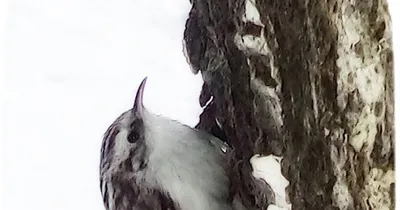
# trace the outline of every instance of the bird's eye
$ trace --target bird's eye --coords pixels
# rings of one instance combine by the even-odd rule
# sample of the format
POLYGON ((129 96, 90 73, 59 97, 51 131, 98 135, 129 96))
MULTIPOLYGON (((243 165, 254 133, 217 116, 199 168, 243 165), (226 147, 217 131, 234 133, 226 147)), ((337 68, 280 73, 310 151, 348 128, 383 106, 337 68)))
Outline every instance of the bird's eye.
POLYGON ((130 132, 128 134, 127 138, 128 142, 133 143, 134 143, 139 140, 142 136, 143 128, 143 121, 139 119, 134 119, 130 126, 130 132))
POLYGON ((133 130, 131 131, 130 132, 127 137, 128 142, 131 143, 135 143, 140 137, 140 135, 138 131, 133 130))

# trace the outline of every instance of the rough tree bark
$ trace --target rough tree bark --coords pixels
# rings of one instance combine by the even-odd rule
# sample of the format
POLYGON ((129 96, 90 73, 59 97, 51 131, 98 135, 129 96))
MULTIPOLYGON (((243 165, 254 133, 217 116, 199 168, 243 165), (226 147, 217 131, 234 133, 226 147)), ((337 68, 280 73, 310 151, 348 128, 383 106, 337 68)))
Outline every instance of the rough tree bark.
POLYGON ((391 22, 387 2, 383 0, 230 0, 223 1, 208 0, 193 0, 184 35, 186 55, 194 73, 201 71, 204 81, 200 102, 203 107, 212 96, 212 102, 208 104, 197 127, 207 130, 228 142, 235 149, 232 158, 232 195, 239 192, 247 207, 266 209, 271 202, 271 191, 251 175, 250 157, 256 154, 282 156, 282 173, 290 183, 286 191, 293 209, 394 209, 394 118, 392 46, 391 22), (224 132, 219 131, 215 118, 224 132))

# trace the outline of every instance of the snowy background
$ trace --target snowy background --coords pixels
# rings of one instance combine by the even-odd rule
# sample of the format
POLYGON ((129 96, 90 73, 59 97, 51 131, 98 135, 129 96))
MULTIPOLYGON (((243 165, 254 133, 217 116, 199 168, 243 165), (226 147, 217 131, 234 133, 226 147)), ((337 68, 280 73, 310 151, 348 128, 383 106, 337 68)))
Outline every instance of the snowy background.
POLYGON ((104 210, 99 188, 98 167, 102 134, 118 115, 132 106, 138 85, 145 76, 149 76, 144 98, 145 105, 154 112, 165 115, 189 125, 195 125, 202 110, 198 104, 198 95, 202 85, 201 76, 192 74, 182 52, 182 43, 184 26, 190 7, 189 0, 156 0, 158 1, 140 0, 15 0, 9 1, 6 28, 6 90, 4 120, 5 140, 2 145, 4 169, 3 177, 4 183, 3 210, 104 210))
MULTIPOLYGON (((146 88, 144 102, 149 109, 192 126, 196 124, 202 110, 198 104, 198 94, 202 84, 200 76, 192 75, 182 52, 182 37, 186 18, 190 7, 188 0, 9 0, 7 8, 0 5, 0 9, 8 8, 6 12, 0 11, 0 15, 8 14, 6 18, 5 33, 5 92, 0 94, 5 101, 1 129, 2 140, 1 149, 2 167, 0 189, 0 209, 11 210, 104 210, 100 193, 98 179, 99 154, 102 134, 118 115, 132 106, 137 86, 145 76, 149 76, 146 88)), ((399 37, 398 17, 399 1, 391 0, 394 37, 399 37)), ((393 47, 398 50, 399 42, 395 38, 393 47)))

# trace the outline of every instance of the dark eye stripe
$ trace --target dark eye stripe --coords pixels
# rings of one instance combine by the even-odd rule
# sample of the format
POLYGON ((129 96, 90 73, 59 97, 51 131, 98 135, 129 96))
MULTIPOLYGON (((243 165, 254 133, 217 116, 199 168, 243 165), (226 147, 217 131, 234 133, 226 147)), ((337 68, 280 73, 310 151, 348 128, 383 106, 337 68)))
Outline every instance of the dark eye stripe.
POLYGON ((143 121, 140 119, 136 119, 134 120, 133 120, 130 126, 132 127, 130 128, 142 128, 143 126, 143 121))

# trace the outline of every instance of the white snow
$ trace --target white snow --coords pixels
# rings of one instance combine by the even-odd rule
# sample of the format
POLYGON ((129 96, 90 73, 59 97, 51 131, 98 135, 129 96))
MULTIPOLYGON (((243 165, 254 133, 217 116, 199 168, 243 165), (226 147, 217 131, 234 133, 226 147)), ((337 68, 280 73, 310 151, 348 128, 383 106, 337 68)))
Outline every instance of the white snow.
POLYGON ((242 21, 245 22, 251 22, 255 24, 256 25, 264 27, 264 24, 261 22, 260 15, 256 6, 256 0, 246 0, 245 8, 245 12, 242 17, 242 21))
POLYGON ((261 33, 259 37, 250 34, 246 34, 242 36, 238 34, 235 35, 234 40, 235 43, 239 50, 240 50, 246 53, 253 54, 267 55, 271 54, 271 52, 267 44, 264 34, 264 30, 261 30, 261 33))
POLYGON ((282 158, 277 156, 272 155, 266 156, 261 157, 260 155, 256 154, 250 160, 253 169, 253 173, 252 173, 255 178, 262 179, 270 186, 275 194, 275 199, 274 204, 269 205, 267 210, 291 210, 291 205, 286 201, 289 200, 286 196, 285 188, 289 185, 289 181, 282 175, 281 170, 281 165, 280 165, 282 158))
POLYGON ((116 1, 96 0, 14 0, 9 3, 6 31, 6 75, 5 87, 7 92, 0 97, 5 100, 3 116, 2 153, 4 170, 1 174, 4 181, 0 187, 4 194, 0 209, 15 210, 79 210, 83 209, 104 210, 100 190, 98 174, 101 140, 103 134, 116 117, 132 106, 138 84, 148 74, 144 103, 151 111, 173 118, 192 126, 198 122, 198 116, 202 110, 197 102, 202 83, 201 76, 192 74, 182 52, 183 31, 190 4, 188 0, 171 1, 123 0, 116 1))
MULTIPOLYGON (((264 30, 261 30, 260 37, 249 34, 241 35, 237 33, 234 38, 234 41, 239 50, 243 51, 246 53, 255 54, 268 55, 270 54, 270 50, 267 44, 264 34, 264 30)), ((243 22, 251 22, 256 25, 264 27, 266 26, 260 21, 260 15, 257 8, 256 9, 256 4, 255 0, 246 0, 245 9, 242 19, 243 22)))

